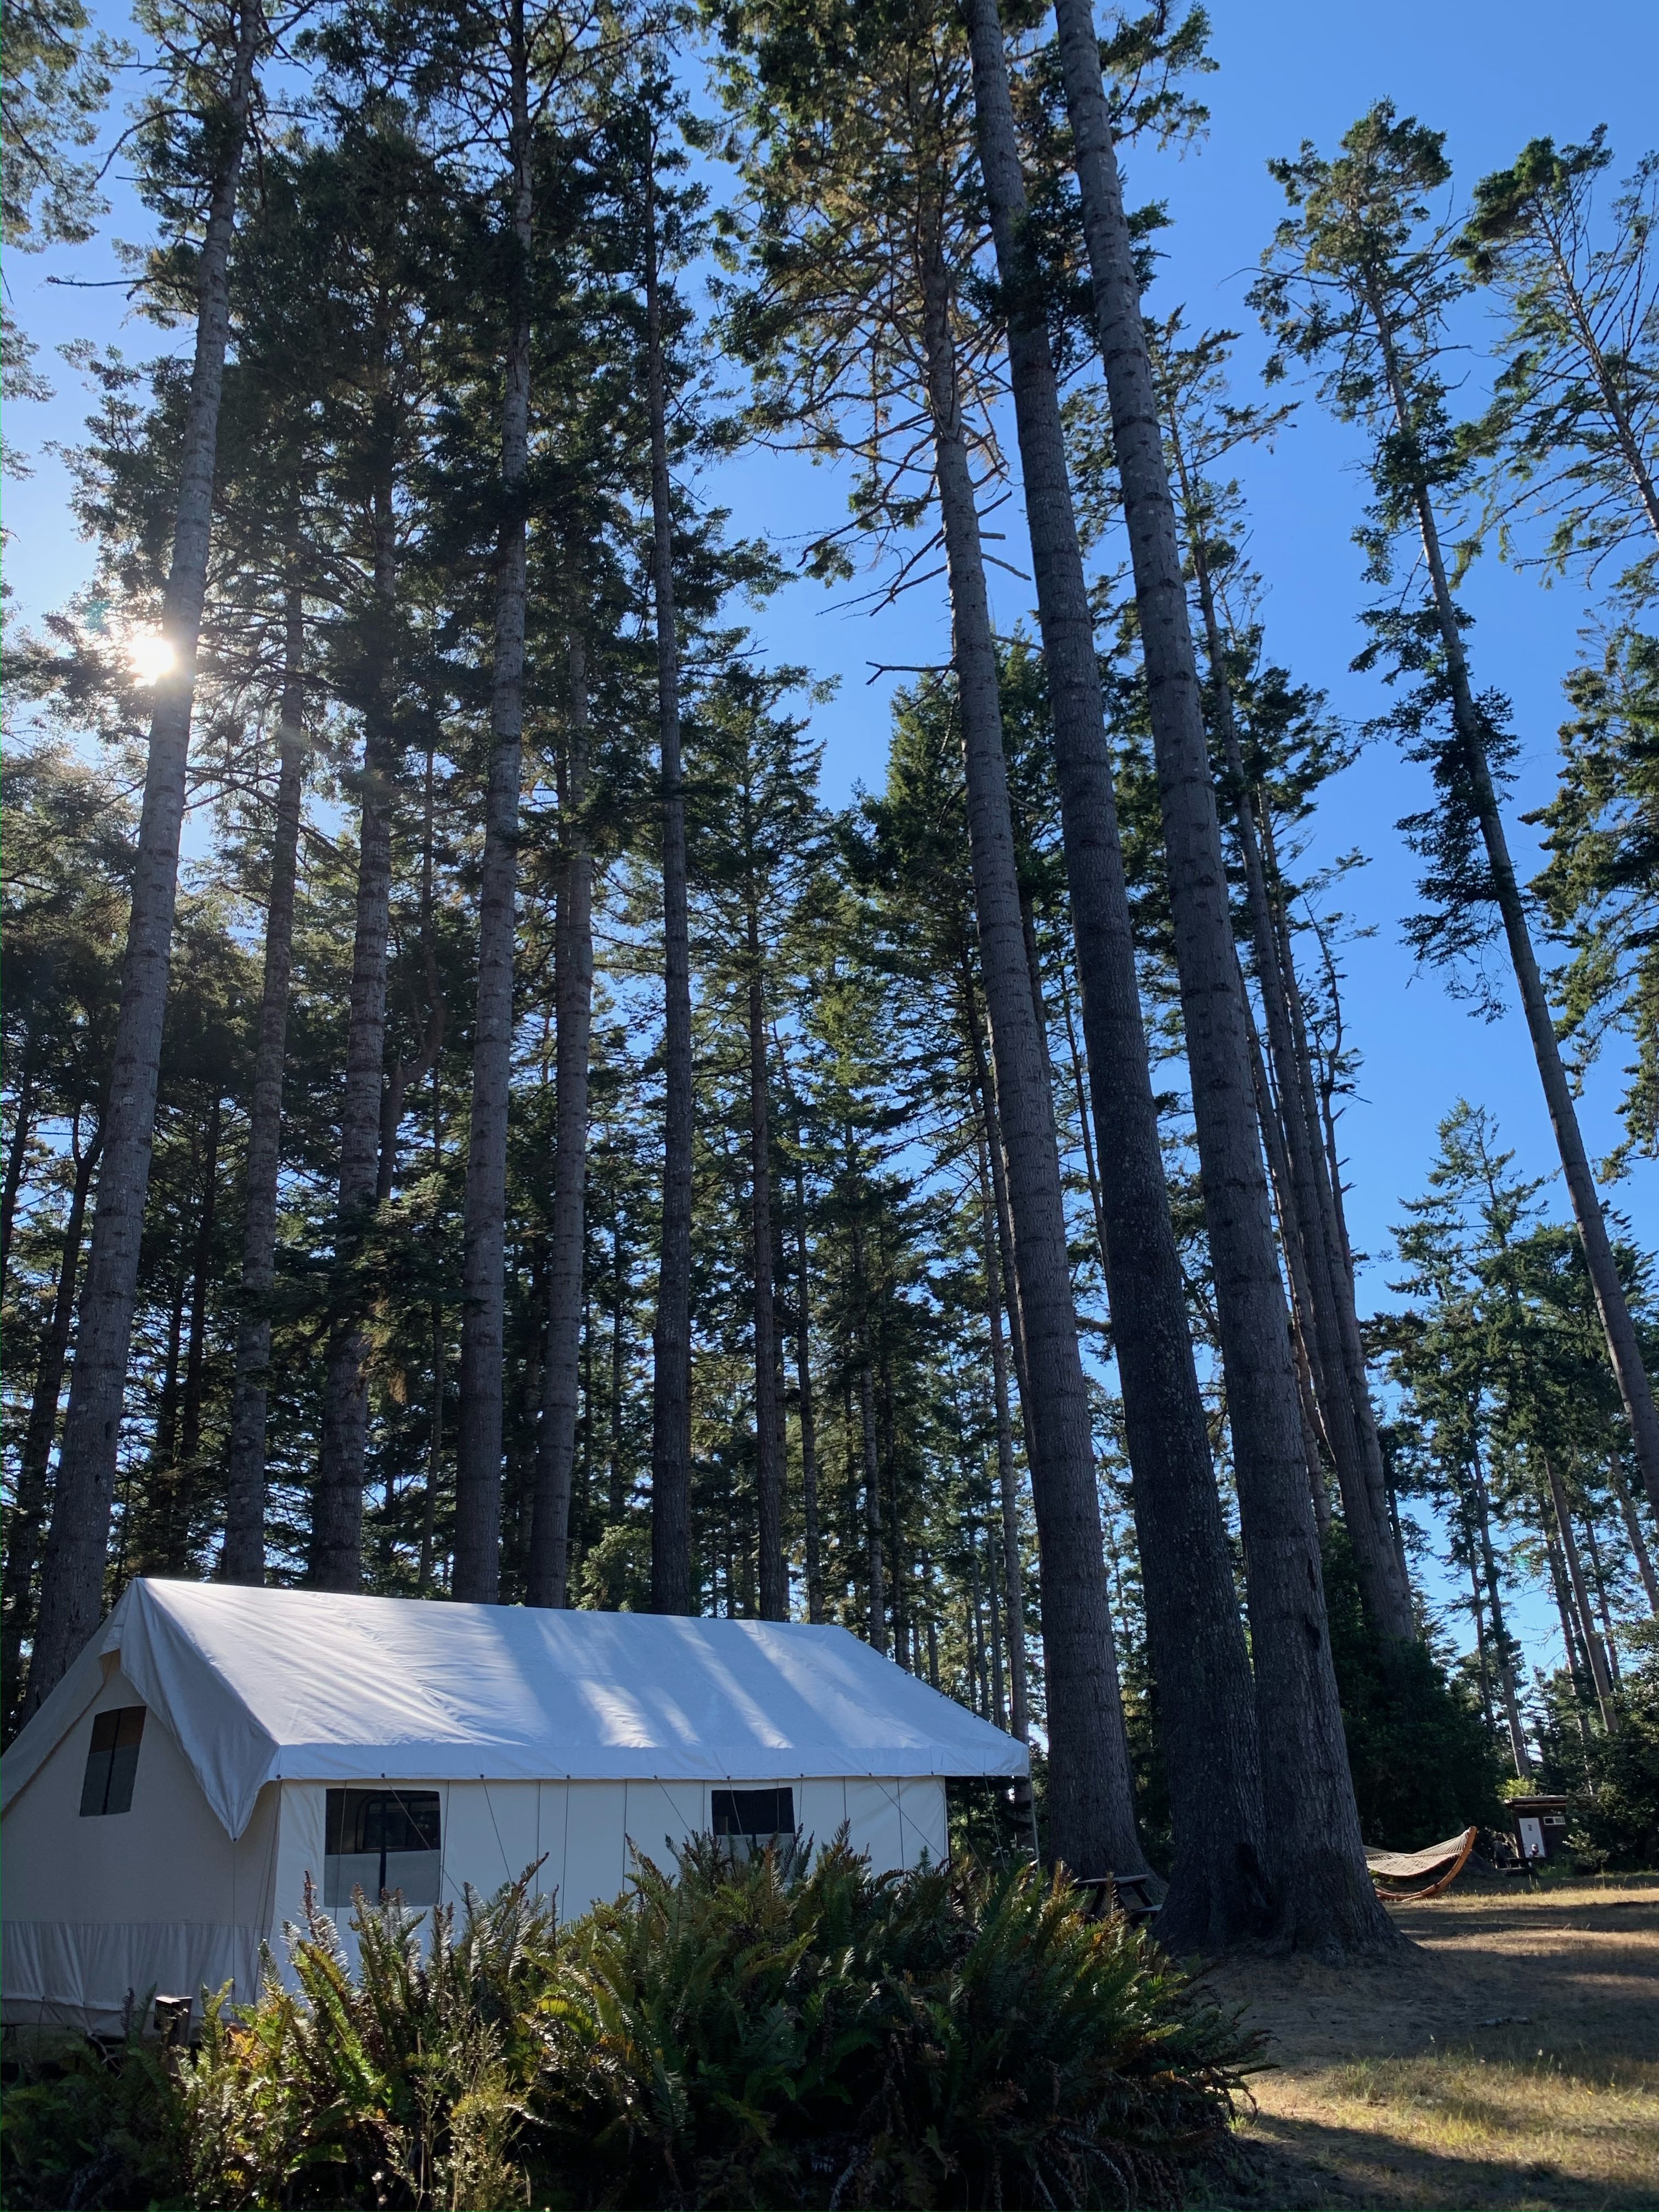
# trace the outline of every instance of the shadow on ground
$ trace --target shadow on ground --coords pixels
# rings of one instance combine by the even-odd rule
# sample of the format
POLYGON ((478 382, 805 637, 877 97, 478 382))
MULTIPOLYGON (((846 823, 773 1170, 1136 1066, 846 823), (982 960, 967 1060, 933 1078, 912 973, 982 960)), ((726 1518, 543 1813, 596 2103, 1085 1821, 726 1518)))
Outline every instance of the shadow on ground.
POLYGON ((1268 2033, 1271 2069, 1255 2081, 1256 2112, 1243 2124, 1227 2165, 1210 2176, 1200 2200, 1218 2206, 1486 2208, 1659 2206, 1659 1880, 1636 1878, 1524 1892, 1466 1891, 1397 1912, 1411 1948, 1389 1961, 1357 1968, 1274 1959, 1229 1961, 1207 1977, 1213 1991, 1268 2033))

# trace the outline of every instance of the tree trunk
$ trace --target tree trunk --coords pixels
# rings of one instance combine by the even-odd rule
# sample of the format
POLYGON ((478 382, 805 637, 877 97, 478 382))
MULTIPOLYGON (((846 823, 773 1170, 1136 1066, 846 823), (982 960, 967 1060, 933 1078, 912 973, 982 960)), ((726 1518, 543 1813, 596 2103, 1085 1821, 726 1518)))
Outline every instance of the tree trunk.
POLYGON ((1303 1420, 1304 1447, 1317 1528, 1322 1543, 1328 1532, 1330 1517, 1322 1449, 1328 1452, 1320 1388, 1314 1370, 1318 1348, 1313 1328, 1307 1260, 1294 1200, 1285 1133, 1267 1074, 1241 971, 1240 990, 1246 1001, 1245 1023, 1259 1126, 1268 1163, 1269 1177, 1291 1291, 1292 1346, 1303 1420))
MULTIPOLYGON (((1474 797, 1493 886, 1540 1077, 1613 1371, 1631 1429, 1634 1455, 1654 1511, 1659 1515, 1659 1415, 1603 1217, 1530 934, 1524 900, 1516 879, 1487 758, 1483 717, 1474 695, 1462 635, 1447 577, 1432 499, 1425 483, 1414 489, 1419 526, 1451 694, 1453 718, 1474 797)), ((1403 441, 1411 441, 1411 417, 1395 358, 1393 330, 1374 298, 1368 301, 1379 337, 1397 426, 1403 441)))
POLYGON ((218 421, 229 325, 228 266, 240 166, 264 23, 258 0, 241 0, 220 158, 198 266, 197 343, 183 435, 173 556, 161 622, 175 663, 156 686, 91 1247, 31 1664, 27 1710, 35 1711, 88 1638, 101 1613, 118 1450, 150 1161, 172 939, 198 644, 206 585, 218 421))
POLYGON ((1324 1437, 1332 1453, 1364 1603, 1374 1632, 1385 1639, 1407 1642, 1416 1636, 1410 1594, 1391 1535, 1387 1510, 1385 1474, 1362 1358, 1354 1373, 1341 1308, 1344 1291, 1352 1316, 1354 1287, 1337 1254, 1329 1191, 1320 1189, 1325 1157, 1309 1077, 1292 1030, 1288 988, 1293 971, 1289 943, 1276 933, 1240 744, 1217 602, 1202 529, 1194 520, 1194 496, 1174 410, 1167 428, 1188 517, 1187 535, 1204 623, 1210 683, 1223 741, 1237 840, 1243 865, 1250 939, 1267 1027, 1287 1174, 1285 1242, 1300 1262, 1301 1307, 1324 1437))
POLYGON ((981 1114, 978 1139, 982 1249, 986 1285, 988 1331, 990 1344, 1006 1601, 1008 1619, 1012 1734, 1028 1742, 1030 1729, 1024 1643, 1024 1609, 1018 1527, 1018 1492, 1009 1389, 1009 1365, 1000 1292, 996 1223, 988 1164, 988 1146, 981 1114))
POLYGON ((626 1504, 622 1454, 623 1435, 623 1402, 626 1359, 624 1329, 625 1276, 619 1210, 613 1207, 612 1225, 613 1296, 611 1336, 611 1374, 607 1480, 607 1514, 610 1525, 617 1525, 623 1518, 626 1504))
POLYGON ((662 307, 659 273, 653 145, 647 179, 646 267, 647 358, 662 812, 665 989, 665 1152, 659 1291, 653 1339, 652 1552, 653 1608, 660 1613, 687 1614, 693 1611, 690 1545, 690 1239, 693 1090, 686 842, 678 694, 679 665, 673 574, 672 513, 668 459, 662 307))
POLYGON ((777 1392, 776 1340, 771 1188, 771 1152, 766 1021, 757 900, 751 895, 746 917, 750 1126, 751 1251, 754 1283, 753 1317, 760 1610, 763 1620, 788 1620, 788 1580, 783 1547, 783 1468, 777 1392))
POLYGON ((33 1069, 26 1064, 20 1079, 15 1112, 0 1198, 0 1299, 4 1298, 16 1209, 34 1118, 35 1077, 33 1069))
POLYGON ((1621 1515, 1651 1614, 1659 1618, 1659 1577, 1656 1576, 1655 1565, 1640 1525, 1636 1506, 1624 1480, 1616 1451, 1609 1457, 1611 1484, 1619 1502, 1621 1515))
POLYGON ((1601 1640, 1612 1686, 1615 1692, 1620 1685, 1617 1646, 1606 1580, 1600 1555, 1594 1517, 1587 1505, 1584 1516, 1584 1537, 1590 1558, 1591 1574, 1601 1627, 1601 1640))
POLYGON ((1009 802, 999 685, 975 499, 957 389, 946 272, 935 246, 921 246, 927 367, 936 472, 949 574, 968 803, 970 858, 1000 1127, 1006 1148, 1020 1316, 1030 1383, 1031 1485, 1039 1531, 1051 1751, 1050 1843, 1055 1856, 1080 1874, 1143 1871, 1123 1731, 1100 1525, 1091 1413, 1078 1341, 1052 1097, 1031 994, 1009 802))
POLYGON ((809 1621, 820 1624, 825 1617, 823 1573, 816 1426, 810 1354, 810 1284, 804 1160, 799 1111, 793 1122, 795 1287, 795 1354, 802 1458, 803 1519, 809 1621))
POLYGON ((568 1603, 569 1522, 579 1406, 579 1364, 582 1335, 593 952, 592 915, 592 866, 585 813, 587 775, 588 696, 585 636, 573 631, 569 642, 572 722, 562 799, 563 856, 556 930, 556 1122, 544 1395, 537 1465, 528 1595, 531 1604, 562 1607, 568 1603))
POLYGON ((1246 1557, 1266 1818, 1277 1875, 1279 1935, 1291 1944, 1323 1949, 1389 1945, 1395 1940, 1364 1858, 1329 1646, 1316 1530, 1307 1486, 1301 1417, 1257 1129, 1225 876, 1178 544, 1148 348, 1089 0, 1056 0, 1060 56, 1143 640, 1188 1051, 1246 1557))
POLYGON ((1103 1276, 1108 1241, 1102 1180, 1098 1170, 1092 1133, 1090 1086, 1085 1079, 1069 986, 1062 963, 1060 977, 1062 1009, 1083 1152, 1098 1252, 1103 1276))
POLYGON ((1490 1506, 1484 1472, 1477 1458, 1471 1466, 1478 1514, 1482 1567, 1491 1613, 1512 1759, 1518 1778, 1529 1778, 1534 1770, 1526 1741, 1514 1670, 1514 1644, 1506 1628, 1495 1552, 1492 1542, 1490 1506))
POLYGON ((1612 1698, 1613 1687, 1605 1653, 1596 1633, 1589 1595, 1564 1487, 1549 1454, 1540 1454, 1549 1490, 1561 1555, 1565 1564, 1582 1644, 1593 1688, 1605 1723, 1610 1729, 1614 1723, 1612 1698))
POLYGON ((220 1573, 227 1582, 256 1586, 264 1583, 266 1439, 271 1322, 268 1302, 274 1280, 282 1131, 282 1093, 290 989, 304 758, 304 595, 295 564, 287 590, 284 679, 277 735, 279 764, 259 1028, 252 1085, 240 1285, 240 1311, 234 1382, 226 1528, 220 1573))
POLYGON ((46 1516, 48 1471, 75 1310, 75 1297, 88 1192, 101 1148, 101 1127, 96 1127, 84 1149, 81 1146, 78 1114, 71 1127, 70 1146, 75 1171, 52 1312, 41 1348, 11 1508, 5 1519, 3 1578, 0 1582, 0 1682, 5 1699, 7 1739, 18 1699, 21 1649, 30 1620, 32 1589, 46 1516))
POLYGON ((871 1349, 870 1291, 862 1229, 855 1218, 852 1231, 853 1269, 860 1342, 860 1357, 857 1379, 868 1573, 868 1639, 875 1650, 885 1653, 889 1645, 878 1455, 871 1349))
POLYGON ((362 1580, 362 1518, 368 1423, 367 1334, 362 1324, 355 1266, 375 1212, 381 1146, 387 959, 392 875, 391 828, 398 754, 393 728, 393 617, 397 584, 395 524, 390 472, 375 486, 374 603, 370 623, 379 672, 377 691, 367 711, 362 776, 357 891, 341 1133, 336 1238, 338 1309, 330 1335, 325 1383, 319 1472, 313 1510, 309 1581, 324 1590, 356 1591, 362 1580))
POLYGON ((512 325, 505 368, 501 477, 505 510, 496 574, 491 761, 482 869, 472 1092, 464 1212, 464 1276, 453 1594, 461 1601, 495 1603, 500 1599, 504 1369, 506 1182, 514 1018, 514 938, 527 587, 527 477, 531 340, 532 155, 523 0, 511 0, 511 159, 513 204, 512 325))
POLYGON ((193 1474, 199 1450, 205 1374, 207 1298, 211 1272, 213 1232, 216 1212, 218 1159, 222 1123, 222 1100, 216 1094, 210 1113, 203 1173, 203 1188, 192 1262, 191 1299, 179 1456, 188 1478, 193 1474))
POLYGON ((1262 1925, 1267 1884, 1249 1670, 1188 1329, 1185 1298, 1169 1209, 1138 988, 1093 629, 1073 506, 1046 313, 1024 234, 1027 209, 996 0, 969 0, 977 130, 1001 279, 1027 511, 1050 697, 1085 1030, 1100 1155, 1113 1169, 1102 1187, 1099 1225, 1134 1479, 1133 1493, 1176 1834, 1176 1874, 1161 1924, 1181 1948, 1213 1948, 1262 1925))

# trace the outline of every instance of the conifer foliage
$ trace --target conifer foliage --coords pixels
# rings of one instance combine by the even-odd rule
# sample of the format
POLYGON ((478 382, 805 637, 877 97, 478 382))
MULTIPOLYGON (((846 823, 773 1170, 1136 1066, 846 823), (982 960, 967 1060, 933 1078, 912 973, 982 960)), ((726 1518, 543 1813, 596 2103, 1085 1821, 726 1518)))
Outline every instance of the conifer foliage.
MULTIPOLYGON (((1289 204, 1255 290, 1278 390, 1251 391, 1233 333, 1189 329, 1136 196, 1204 120, 1202 13, 1094 21, 1086 0, 708 0, 705 7, 144 4, 135 12, 147 88, 125 142, 155 223, 134 296, 173 339, 156 360, 75 349, 92 401, 71 481, 94 573, 70 605, 9 633, 3 929, 4 1729, 27 1719, 136 1573, 452 1599, 836 1622, 1033 1747, 1036 1779, 996 1816, 1052 1866, 1167 1881, 1160 1933, 1182 1951, 1260 1939, 1333 1954, 1388 1945, 1361 1841, 1413 1844, 1493 1814, 1499 1777, 1568 1778, 1590 1854, 1641 1848, 1659 1595, 1653 1273, 1611 1201, 1659 1129, 1658 643, 1659 333, 1653 161, 1538 138, 1453 206, 1441 134, 1381 103, 1341 140, 1273 163, 1289 204), (1571 1222, 1507 1155, 1492 1101, 1451 1101, 1425 1190, 1403 1194, 1388 1289, 1349 1238, 1342 1127, 1366 1027, 1344 999, 1343 924, 1307 854, 1328 780, 1386 735, 1425 784, 1401 830, 1420 863, 1422 911, 1401 923, 1424 962, 1494 1018, 1517 993, 1563 1164, 1571 1222), (1294 370, 1360 441, 1370 472, 1358 666, 1394 686, 1371 727, 1281 662, 1235 466, 1297 429, 1294 370), (1599 627, 1569 686, 1541 874, 1524 882, 1506 796, 1519 729, 1459 592, 1481 549, 1591 592, 1599 627), (821 585, 949 616, 936 660, 898 671, 880 787, 850 792, 830 744, 821 673, 769 653, 767 603, 821 585), (789 550, 744 536, 723 503, 729 465, 807 453, 836 491, 789 550), (1573 1086, 1626 1054, 1622 1147, 1592 1166, 1573 1086), (1559 1623, 1562 1666, 1534 1670, 1524 1590, 1559 1623), (1486 308, 1478 398, 1448 364, 1486 308)), ((519 1896, 447 1931, 426 1973, 388 1923, 369 1948, 404 2003, 457 2021, 447 2136, 398 2135, 410 2203, 495 2185, 520 2154, 518 1964, 566 1990, 533 2063, 568 2070, 536 2126, 593 2139, 592 2201, 1005 2201, 1118 2202, 1158 2180, 1138 2068, 1054 2027, 1091 1975, 1133 2011, 1159 1967, 1136 1939, 1088 1934, 1035 1875, 943 1874, 884 1890, 847 1861, 730 1881, 696 1855, 557 1943, 519 1896), (719 1960, 751 1935, 772 1966, 830 1932, 871 1967, 854 2119, 742 2131, 726 2108, 647 2121, 641 2042, 674 1951, 719 1960), (950 2081, 921 2055, 924 2011, 993 2002, 1056 2008, 1018 2052, 976 2021, 950 2081), (991 2051, 1066 2106, 992 2116, 991 2051), (1122 2096, 1109 2157, 1079 2114, 1122 2096)), ((7 15, 7 240, 74 242, 97 224, 99 119, 122 53, 68 0, 7 15)), ((225 2040, 190 2127, 230 2129, 252 2047, 225 2040)), ((267 2054, 326 2055, 274 1989, 259 2010, 267 2054)), ((315 1929, 301 1948, 315 1997, 360 2007, 315 1929)), ((1192 2027, 1200 2134, 1232 2078, 1192 2027)), ((789 1987, 792 2080, 833 2074, 789 1987)), ((697 2062, 725 2084, 762 2057, 711 2042, 697 2062)), ((38 390, 25 334, 6 326, 10 391, 38 390)))

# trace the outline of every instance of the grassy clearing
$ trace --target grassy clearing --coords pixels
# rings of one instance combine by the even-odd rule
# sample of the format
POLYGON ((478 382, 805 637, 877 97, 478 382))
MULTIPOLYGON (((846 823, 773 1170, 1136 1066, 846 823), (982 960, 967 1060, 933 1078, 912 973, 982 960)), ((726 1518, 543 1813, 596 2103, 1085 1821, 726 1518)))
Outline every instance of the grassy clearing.
POLYGON ((1639 2062, 1613 2063, 1594 2072, 1571 2070, 1549 2055, 1524 2061, 1494 2058, 1477 2051, 1449 2051, 1428 2057, 1368 2058, 1334 2067, 1265 2076, 1256 2084, 1258 2112, 1241 2130, 1241 2140, 1290 2154, 1313 2182, 1322 2169, 1341 2185, 1325 2201, 1407 2207, 1659 2206, 1659 2069, 1639 2062))
POLYGON ((1273 2069, 1252 2081, 1256 2112, 1239 2129, 1237 2157, 1210 2201, 1258 2207, 1605 2208, 1605 2212, 1650 2212, 1659 2206, 1659 1884, 1637 1878, 1501 1893, 1471 1892, 1401 1911, 1397 1918, 1415 1948, 1395 1960, 1341 1971, 1304 1961, 1241 1961, 1214 1979, 1268 2033, 1273 2069))

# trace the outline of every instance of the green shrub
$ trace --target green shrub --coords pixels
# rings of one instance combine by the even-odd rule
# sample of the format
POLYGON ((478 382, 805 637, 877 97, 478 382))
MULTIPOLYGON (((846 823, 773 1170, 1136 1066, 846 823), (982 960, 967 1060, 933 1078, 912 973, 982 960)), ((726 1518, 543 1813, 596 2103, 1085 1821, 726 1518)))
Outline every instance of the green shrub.
POLYGON ((1255 2049, 1231 2016, 1200 2001, 1149 1939, 1121 1920, 1088 1922, 1032 1868, 958 1866, 876 1878, 842 1838, 803 1868, 770 1853, 734 1865, 712 1838, 689 1845, 672 1874, 641 1859, 624 1896, 561 1929, 523 1881, 431 1925, 393 1905, 357 1912, 361 1966, 349 1972, 331 1920, 316 1911, 292 1942, 294 1990, 269 1971, 262 1996, 239 2021, 210 2003, 200 2049, 172 2075, 154 2051, 132 2043, 109 2069, 95 2060, 15 2093, 7 2109, 5 2203, 243 2207, 771 2207, 1175 2204, 1179 2167, 1215 2146, 1255 2049), (106 2178, 114 2194, 68 2195, 109 2116, 120 2113, 124 2148, 106 2178))
POLYGON ((1165 2195, 1174 2165, 1209 2148, 1222 2130, 1249 2049, 1230 2017, 1195 2002, 1155 1946, 1121 1920, 1091 1923, 1033 1869, 943 1869, 876 1879, 842 1842, 821 1853, 807 1875, 794 1878, 769 1855, 734 1869, 706 1840, 684 1853, 677 1881, 642 1861, 629 1895, 577 1923, 564 1955, 550 2055, 552 2081, 571 2100, 555 2124, 584 2203, 720 2205, 1115 2204, 1165 2195))
POLYGON ((179 2201, 173 2192, 187 2160, 188 2126, 184 2101, 158 2046, 131 2032, 113 2050, 58 2037, 43 2053, 29 2042, 10 2064, 0 2113, 0 2200, 9 2212, 63 2212, 63 2208, 131 2208, 179 2201))
POLYGON ((1468 1688, 1453 1680, 1421 1643, 1383 1650, 1364 1619, 1350 1543, 1339 1525, 1326 1540, 1325 1581, 1333 1653, 1348 1753, 1363 1834, 1367 1841, 1397 1850, 1423 1849, 1467 1826, 1502 1825, 1498 1751, 1468 1688))

